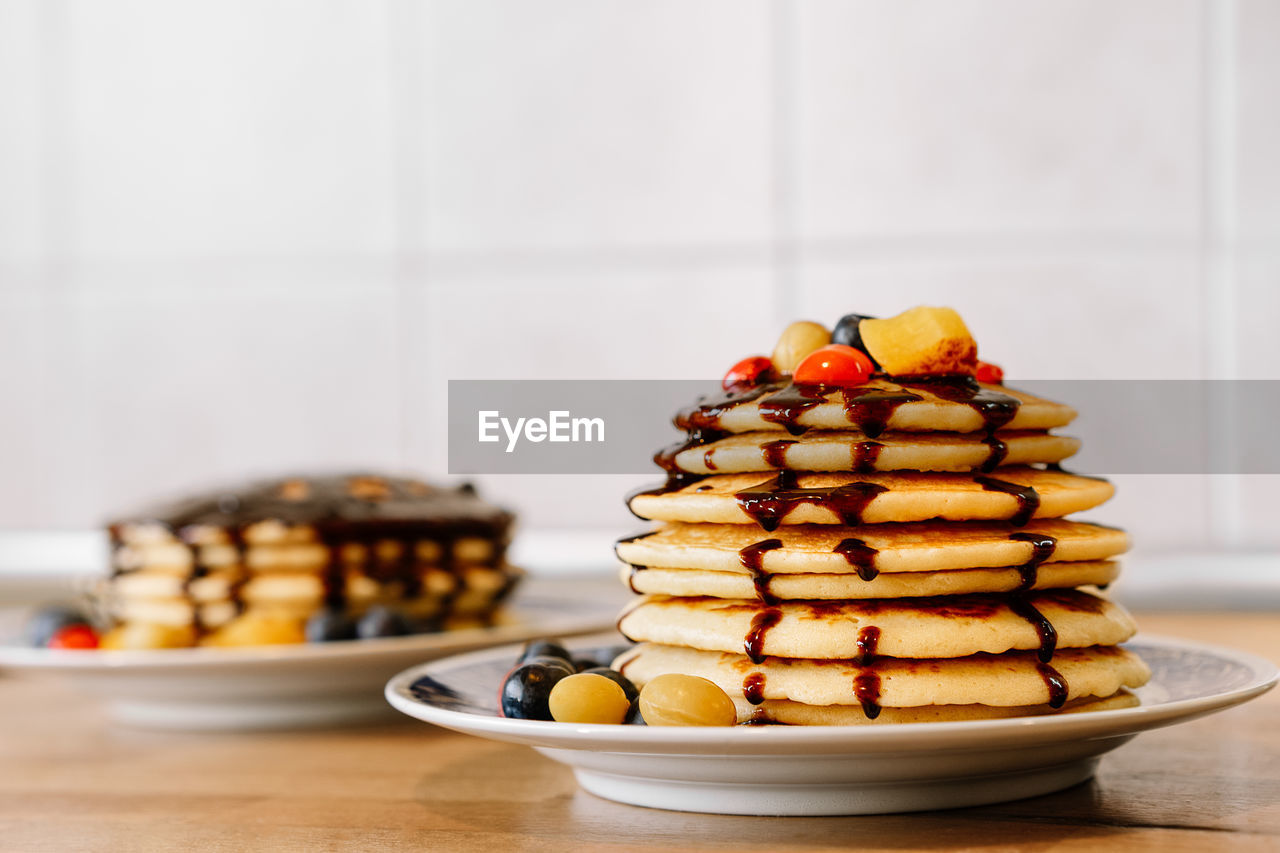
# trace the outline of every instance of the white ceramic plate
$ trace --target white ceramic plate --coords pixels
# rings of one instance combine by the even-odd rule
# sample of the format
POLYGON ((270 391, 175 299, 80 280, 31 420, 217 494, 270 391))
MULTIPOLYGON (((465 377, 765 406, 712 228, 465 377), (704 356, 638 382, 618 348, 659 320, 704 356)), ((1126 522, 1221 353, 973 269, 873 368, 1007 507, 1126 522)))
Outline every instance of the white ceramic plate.
MULTIPOLYGON (((1169 639, 1143 637, 1127 646, 1145 658, 1154 673, 1150 683, 1138 691, 1142 704, 1134 708, 1054 716, 964 722, 838 727, 743 726, 723 728, 682 728, 569 724, 501 718, 496 707, 499 684, 519 653, 518 647, 497 648, 421 665, 395 676, 385 688, 388 701, 407 715, 448 728, 501 741, 530 745, 548 757, 571 766, 583 788, 605 798, 638 805, 686 811, 763 815, 820 815, 889 813, 977 805, 1041 795, 1090 779, 1100 757, 1142 731, 1192 719, 1246 701, 1276 685, 1277 667, 1252 655, 1169 639)), ((604 660, 621 648, 615 635, 581 638, 568 645, 575 654, 604 660)))
POLYGON ((407 666, 461 652, 538 637, 571 635, 599 631, 613 623, 616 608, 564 597, 517 597, 498 626, 391 638, 311 644, 236 648, 191 648, 143 651, 71 651, 0 645, 0 669, 61 678, 105 701, 108 712, 119 722, 145 727, 194 730, 269 728, 328 725, 387 717, 390 712, 381 694, 387 679, 407 666))

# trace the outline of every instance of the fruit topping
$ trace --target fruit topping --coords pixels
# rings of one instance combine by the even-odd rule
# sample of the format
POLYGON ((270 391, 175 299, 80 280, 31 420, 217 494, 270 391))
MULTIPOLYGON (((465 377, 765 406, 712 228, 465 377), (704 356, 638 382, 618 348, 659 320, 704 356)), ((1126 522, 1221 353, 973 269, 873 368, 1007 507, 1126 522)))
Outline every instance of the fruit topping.
POLYGON ((327 607, 313 613, 307 621, 304 630, 306 638, 309 642, 324 642, 355 639, 357 635, 355 622, 339 608, 327 607))
POLYGON ((796 368, 792 379, 798 384, 808 384, 846 387, 866 384, 875 368, 868 355, 852 347, 838 344, 829 344, 811 353, 796 368))
POLYGON ((752 387, 770 379, 773 374, 773 364, 769 359, 762 356, 751 356, 740 361, 731 367, 722 380, 722 388, 727 391, 752 387))
POLYGON ((581 673, 565 677, 554 684, 548 697, 548 706, 552 719, 559 722, 606 724, 621 724, 628 713, 630 702, 621 686, 614 681, 599 674, 581 673))
POLYGON ((369 608, 356 624, 356 636, 361 639, 368 639, 407 635, 411 632, 411 627, 403 615, 397 611, 383 606, 374 606, 369 608))
POLYGON ((979 360, 976 365, 975 378, 980 382, 992 384, 1003 384, 1003 370, 997 365, 979 360))
POLYGON ((60 605, 49 605, 33 613, 26 623, 24 632, 27 642, 33 647, 47 647, 52 639, 61 629, 75 625, 88 625, 89 621, 82 612, 72 607, 60 605))
POLYGON ((820 324, 808 321, 798 321, 792 323, 784 330, 777 343, 772 355, 772 363, 775 369, 784 373, 791 373, 806 356, 831 342, 830 332, 820 324))
POLYGON ((48 642, 48 647, 54 649, 94 649, 99 647, 99 637, 92 627, 86 624, 71 624, 64 627, 55 632, 48 642))
POLYGON ((639 707, 647 726, 730 726, 736 723, 736 710, 733 702, 719 686, 705 678, 677 673, 668 673, 656 677, 643 686, 639 699, 639 707))
POLYGON ((584 674, 594 674, 602 676, 611 680, 618 684, 623 690, 629 702, 632 701, 638 697, 639 691, 630 680, 620 673, 607 667, 597 667, 591 669, 583 670, 584 674))
POLYGON ((113 628, 101 636, 99 647, 108 650, 134 650, 187 647, 195 644, 196 634, 194 627, 189 625, 179 626, 170 626, 148 623, 124 623, 113 628))
POLYGON ((973 374, 976 363, 976 344, 958 313, 951 308, 918 306, 891 318, 862 320, 858 326, 868 353, 889 375, 900 376, 973 374))
POLYGON ((302 620, 286 614, 250 610, 201 639, 200 645, 231 647, 304 643, 306 639, 302 620))
POLYGON ((877 319, 869 315, 863 315, 852 313, 842 317, 833 329, 831 336, 831 343, 845 345, 867 352, 860 330, 860 323, 865 320, 877 319))
POLYGON ((566 662, 571 662, 571 655, 559 639, 542 639, 528 642, 523 649, 516 663, 522 663, 532 658, 545 656, 559 659, 566 662))
POLYGON ((550 693, 558 682, 574 674, 569 664, 556 658, 540 656, 520 664, 507 675, 500 692, 502 716, 510 718, 538 720, 552 720, 549 704, 550 693))

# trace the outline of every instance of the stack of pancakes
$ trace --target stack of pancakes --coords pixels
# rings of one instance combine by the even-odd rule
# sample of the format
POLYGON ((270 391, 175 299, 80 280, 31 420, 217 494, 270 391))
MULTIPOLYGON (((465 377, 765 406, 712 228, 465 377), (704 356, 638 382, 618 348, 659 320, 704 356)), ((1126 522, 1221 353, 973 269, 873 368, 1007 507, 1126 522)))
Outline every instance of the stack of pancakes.
POLYGON ((415 629, 430 630, 487 620, 516 583, 520 573, 504 561, 513 515, 480 499, 469 485, 447 490, 417 480, 370 475, 286 478, 198 496, 110 524, 114 568, 105 597, 106 609, 119 628, 111 634, 117 647, 189 645, 198 642, 233 644, 301 640, 304 621, 324 607, 355 618, 376 603, 396 608, 415 629))
POLYGON ((669 473, 667 484, 629 497, 632 512, 661 526, 616 544, 632 590, 641 595, 619 618, 621 633, 639 644, 614 661, 638 686, 663 673, 691 673, 714 681, 735 700, 741 722, 847 724, 978 719, 1127 706, 1137 701, 1126 689, 1144 684, 1149 670, 1135 655, 1117 646, 1136 630, 1127 612, 1098 593, 1118 575, 1114 558, 1128 547, 1121 530, 1062 518, 1106 502, 1114 488, 1104 480, 1067 473, 1058 464, 1078 449, 1079 441, 1048 432, 1073 420, 1072 408, 999 386, 955 376, 908 381, 877 378, 857 388, 835 389, 775 382, 701 401, 675 418, 689 438, 654 457, 669 473))

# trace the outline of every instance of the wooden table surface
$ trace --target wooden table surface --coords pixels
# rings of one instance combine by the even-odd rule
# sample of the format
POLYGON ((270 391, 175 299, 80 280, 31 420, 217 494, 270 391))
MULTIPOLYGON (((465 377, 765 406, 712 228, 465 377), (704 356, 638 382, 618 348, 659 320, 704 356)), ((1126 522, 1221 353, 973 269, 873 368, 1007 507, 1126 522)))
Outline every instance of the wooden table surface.
MULTIPOLYGON (((462 736, 412 721, 355 729, 283 733, 177 734, 115 728, 65 683, 0 677, 0 850, 461 850, 814 850, 1007 849, 1030 850, 1280 850, 1280 690, 1218 715, 1140 736, 1104 759, 1098 779, 1057 794, 994 806, 909 815, 838 818, 752 818, 662 812, 607 802, 577 789, 570 771, 526 748, 462 736)), ((1280 660, 1280 614, 1138 613, 1144 631, 1227 645, 1280 660)))

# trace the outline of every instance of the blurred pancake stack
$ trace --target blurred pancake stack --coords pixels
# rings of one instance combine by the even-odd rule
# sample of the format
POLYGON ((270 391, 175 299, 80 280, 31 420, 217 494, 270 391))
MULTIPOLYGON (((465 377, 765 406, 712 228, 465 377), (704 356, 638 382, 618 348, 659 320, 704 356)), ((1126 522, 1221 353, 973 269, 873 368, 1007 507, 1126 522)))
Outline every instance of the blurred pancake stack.
POLYGON ((201 645, 257 645, 412 633, 488 624, 521 575, 504 560, 514 516, 480 499, 469 485, 446 489, 413 479, 359 474, 342 476, 290 477, 196 496, 110 523, 113 571, 102 600, 114 626, 102 639, 103 648, 150 648, 201 645))
POLYGON ((654 457, 669 475, 665 485, 629 497, 634 515, 661 523, 654 530, 621 540, 615 547, 632 590, 642 596, 622 613, 618 628, 637 644, 614 662, 637 685, 671 672, 702 676, 722 687, 738 705, 740 723, 851 724, 979 719, 1122 707, 1137 703, 1130 691, 1148 679, 1146 664, 1119 645, 1136 631, 1129 615, 1099 591, 1117 577, 1116 557, 1128 547, 1122 530, 1063 517, 1099 506, 1114 493, 1105 480, 1068 473, 1059 464, 1078 450, 1078 440, 1054 434, 1077 414, 1070 407, 1005 387, 1000 369, 977 360, 977 344, 952 309, 920 307, 885 320, 849 314, 831 331, 813 322, 789 326, 770 358, 753 357, 736 364, 723 383, 724 393, 680 412, 674 421, 688 438, 654 457))

